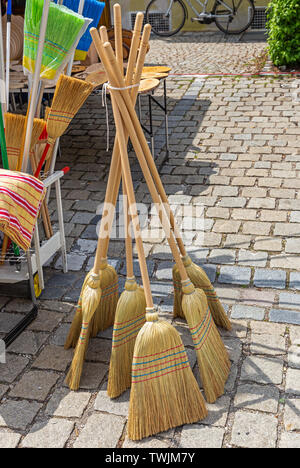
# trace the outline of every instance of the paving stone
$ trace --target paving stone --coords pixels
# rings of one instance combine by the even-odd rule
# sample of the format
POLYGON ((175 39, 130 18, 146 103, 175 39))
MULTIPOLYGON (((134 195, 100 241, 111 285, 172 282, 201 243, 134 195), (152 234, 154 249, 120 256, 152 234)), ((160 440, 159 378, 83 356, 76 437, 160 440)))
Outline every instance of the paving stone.
POLYGON ((7 391, 9 388, 8 386, 0 384, 0 400, 7 391))
POLYGON ((245 234, 266 235, 266 236, 270 234, 271 225, 270 223, 254 221, 247 221, 243 223, 243 233, 245 234))
POLYGON ((257 411, 262 411, 270 413, 277 413, 279 400, 280 396, 279 390, 275 387, 268 386, 261 386, 254 384, 246 384, 238 386, 236 395, 234 400, 234 404, 236 408, 240 409, 244 408, 257 411))
POLYGON ((126 417, 128 416, 130 394, 130 390, 128 390, 119 397, 114 399, 109 398, 107 394, 107 384, 104 384, 99 392, 97 397, 95 401, 95 405, 94 407, 96 411, 106 412, 108 413, 126 417))
POLYGON ((300 412, 300 399, 289 399, 285 401, 284 417, 284 421, 285 429, 288 431, 299 431, 300 429, 300 420, 299 416, 300 412))
POLYGON ((284 336, 286 330, 286 326, 281 324, 266 322, 258 322, 252 321, 250 325, 251 330, 253 334, 257 335, 262 334, 260 335, 284 336))
POLYGON ((122 417, 110 414, 93 414, 88 420, 84 428, 77 439, 74 444, 74 448, 116 448, 119 441, 122 435, 125 423, 125 419, 122 417), (110 430, 103 431, 99 431, 99 427, 106 427, 110 430))
POLYGON ((290 275, 290 288, 293 289, 300 290, 300 273, 296 272, 291 272, 290 275))
POLYGON ((282 240, 280 239, 276 239, 268 237, 256 237, 255 241, 254 246, 253 245, 254 250, 273 251, 282 251, 282 240))
POLYGON ((275 448, 277 436, 277 426, 278 422, 273 415, 267 415, 260 413, 256 413, 236 412, 232 433, 231 443, 236 446, 240 447, 255 448, 275 448))
POLYGON ((22 372, 25 369, 29 362, 27 358, 20 356, 10 354, 6 354, 6 364, 0 364, 0 381, 2 382, 11 384, 22 372))
POLYGON ((294 369, 288 368, 286 376, 286 389, 285 391, 287 394, 300 395, 300 373, 298 369, 294 369))
POLYGON ((17 434, 17 433, 2 431, 1 429, 0 434, 0 449, 13 449, 17 447, 19 442, 21 438, 21 434, 17 434))
POLYGON ((293 345, 289 348, 288 355, 288 360, 289 366, 295 368, 300 369, 300 344, 298 341, 297 343, 293 345))
POLYGON ((49 369, 58 371, 62 371, 64 372, 72 360, 73 356, 73 350, 66 350, 62 347, 53 345, 50 345, 45 347, 37 359, 33 363, 33 367, 41 369, 49 369))
POLYGON ((253 354, 268 355, 273 355, 273 356, 285 354, 285 337, 278 335, 265 335, 252 333, 250 348, 250 352, 253 354))
POLYGON ((41 347, 48 338, 48 334, 42 333, 34 333, 29 331, 25 331, 10 345, 9 350, 11 352, 22 354, 32 355, 36 354, 41 347))
POLYGON ((52 335, 51 341, 50 341, 52 345, 60 346, 64 346, 64 345, 70 329, 70 323, 65 323, 61 325, 60 325, 53 336, 52 335))
POLYGON ((220 274, 218 279, 219 283, 235 284, 242 285, 248 285, 250 282, 251 273, 251 269, 249 268, 237 267, 223 266, 220 270, 220 274))
POLYGON ((240 296, 240 292, 239 290, 228 287, 222 286, 217 286, 216 285, 215 290, 221 302, 222 303, 231 304, 237 302, 238 302, 240 296))
POLYGON ((299 255, 284 254, 286 255, 282 256, 284 255, 278 255, 270 256, 270 267, 273 268, 294 269, 299 270, 300 268, 300 260, 299 255))
POLYGON ((52 312, 48 310, 39 310, 38 315, 34 322, 29 326, 27 330, 37 331, 50 332, 54 330, 61 321, 63 317, 61 313, 52 312))
POLYGON ((285 289, 286 285, 286 272, 282 270, 260 269, 255 271, 253 283, 256 286, 262 288, 266 288, 285 289))
POLYGON ((52 372, 38 371, 30 371, 22 376, 21 380, 20 380, 9 394, 10 397, 20 398, 24 398, 29 400, 33 400, 44 401, 50 391, 60 377, 52 372))
POLYGON ((83 370, 80 385, 80 389, 88 390, 93 389, 97 389, 101 383, 109 368, 105 365, 100 363, 96 363, 86 362, 83 370))
MULTIPOLYGON (((22 313, 24 314, 30 312, 32 309, 32 303, 30 300, 22 299, 17 298, 9 302, 5 307, 5 311, 7 312, 18 313, 22 313)), ((1 313, 0 316, 1 318, 1 313)))
POLYGON ((254 356, 248 356, 245 360, 242 367, 241 376, 241 380, 254 381, 252 382, 267 384, 281 384, 283 379, 283 362, 281 358, 269 358, 254 356))
POLYGON ((290 238, 292 239, 287 239, 286 242, 285 251, 288 253, 300 253, 300 244, 298 239, 296 239, 290 238))
POLYGON ((67 418, 81 418, 88 404, 92 394, 85 392, 73 392, 68 389, 58 388, 53 395, 50 400, 48 404, 46 409, 46 413, 52 416, 67 418))
POLYGON ((246 319, 259 320, 263 320, 265 316, 265 311, 263 308, 250 306, 242 305, 234 305, 232 308, 231 317, 234 319, 246 319))
POLYGON ((299 294, 281 293, 280 292, 279 299, 279 307, 282 307, 290 309, 300 309, 300 296, 299 294))
POLYGON ((74 427, 74 422, 64 419, 60 419, 54 418, 47 421, 37 423, 33 426, 31 430, 24 439, 21 444, 23 448, 64 448, 67 441, 74 427))
POLYGON ((208 261, 219 265, 226 264, 234 264, 236 255, 235 251, 232 249, 213 249, 210 254, 208 258, 208 261))
POLYGON ((228 234, 224 243, 224 247, 228 247, 242 249, 246 249, 250 247, 251 240, 251 236, 242 235, 238 234, 228 234))
POLYGON ((300 313, 299 311, 295 311, 279 309, 272 309, 269 314, 269 320, 272 322, 284 323, 288 323, 298 325, 300 325, 300 313))
POLYGON ((217 448, 221 448, 222 446, 224 434, 224 429, 215 427, 209 427, 202 425, 185 425, 183 427, 179 444, 180 448, 217 448))
POLYGON ((8 427, 12 429, 25 430, 29 424, 31 424, 36 415, 42 406, 42 405, 37 403, 24 400, 21 401, 7 400, 0 405, 0 426, 8 427))
POLYGON ((222 396, 213 404, 206 404, 207 409, 208 411, 208 415, 205 419, 201 421, 201 424, 218 427, 225 427, 227 422, 228 415, 230 404, 230 397, 226 396, 222 396))
POLYGON ((284 432, 281 437, 281 439, 279 443, 279 448, 290 449, 300 448, 300 434, 298 433, 296 433, 284 432))
MULTIPOLYGON (((70 253, 71 254, 67 254, 67 259, 68 267, 69 271, 81 271, 84 264, 86 260, 86 256, 78 254, 70 253)), ((63 269, 62 268, 62 259, 61 256, 55 264, 55 268, 59 270, 63 269)), ((45 295, 42 297, 46 298, 45 295)))
POLYGON ((246 266, 265 267, 267 263, 268 255, 266 252, 262 252, 254 253, 250 251, 241 249, 243 250, 239 250, 238 258, 237 263, 240 265, 246 266))
POLYGON ((225 233, 237 233, 239 230, 241 223, 240 221, 229 221, 217 220, 214 225, 213 230, 214 232, 225 233))
POLYGON ((122 448, 127 449, 134 449, 132 448, 141 449, 158 449, 169 448, 169 443, 166 442, 160 439, 152 437, 151 437, 138 441, 132 441, 126 437, 122 447, 122 448))
POLYGON ((23 317, 19 314, 15 314, 2 312, 0 314, 0 332, 3 333, 7 333, 14 328, 23 317))
POLYGON ((271 307, 274 305, 275 299, 275 292, 273 291, 264 291, 266 290, 261 291, 257 289, 252 288, 242 289, 241 292, 240 299, 239 299, 242 304, 246 304, 261 307, 271 307))

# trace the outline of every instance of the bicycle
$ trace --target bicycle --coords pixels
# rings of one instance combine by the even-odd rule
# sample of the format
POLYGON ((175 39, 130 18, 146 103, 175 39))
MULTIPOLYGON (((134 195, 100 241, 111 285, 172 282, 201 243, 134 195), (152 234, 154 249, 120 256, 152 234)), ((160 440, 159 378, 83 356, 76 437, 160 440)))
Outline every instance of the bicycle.
MULTIPOLYGON (((219 29, 226 34, 240 34, 248 29, 254 19, 255 9, 253 0, 215 0, 211 13, 207 11, 208 0, 204 0, 204 4, 199 0, 195 0, 202 8, 201 13, 193 6, 190 0, 185 0, 196 16, 190 20, 205 24, 210 24, 214 22, 219 29), (249 12, 247 17, 247 9, 249 12)), ((153 32, 159 36, 168 37, 175 35, 182 29, 188 17, 188 9, 183 0, 151 0, 146 9, 146 21, 151 24, 153 32)))

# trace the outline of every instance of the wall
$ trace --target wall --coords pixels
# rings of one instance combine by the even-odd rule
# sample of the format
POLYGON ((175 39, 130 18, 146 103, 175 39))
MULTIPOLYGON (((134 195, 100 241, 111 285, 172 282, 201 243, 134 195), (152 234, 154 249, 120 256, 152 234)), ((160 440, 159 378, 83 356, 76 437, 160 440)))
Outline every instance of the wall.
MULTIPOLYGON (((122 7, 123 17, 123 26, 127 29, 131 29, 131 25, 130 12, 135 11, 145 11, 146 7, 149 2, 148 0, 110 0, 111 7, 111 11, 114 4, 116 3, 120 3, 122 7)), ((186 23, 183 29, 185 31, 212 31, 216 29, 215 24, 207 25, 202 25, 196 22, 191 22, 191 17, 195 17, 195 13, 188 7, 189 14, 189 18, 186 23)), ((269 0, 255 0, 255 6, 266 6, 269 2, 269 0)), ((195 6, 197 10, 201 11, 202 7, 197 5, 197 0, 189 0, 195 6)), ((210 0, 208 4, 208 11, 211 10, 215 0, 210 0)), ((245 14, 248 14, 248 10, 246 7, 245 14)))

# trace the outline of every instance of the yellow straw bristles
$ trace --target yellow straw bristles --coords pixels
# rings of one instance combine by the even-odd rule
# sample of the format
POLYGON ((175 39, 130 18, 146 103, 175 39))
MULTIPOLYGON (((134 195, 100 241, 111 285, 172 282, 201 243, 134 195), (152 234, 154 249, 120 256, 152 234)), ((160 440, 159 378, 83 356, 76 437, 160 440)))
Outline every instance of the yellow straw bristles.
POLYGON ((183 297, 182 303, 183 310, 192 336, 197 357, 200 374, 206 396, 206 400, 210 403, 214 403, 224 392, 225 385, 229 375, 230 369, 230 363, 227 351, 222 341, 209 309, 205 293, 199 289, 195 289, 190 280, 182 282, 183 297))
POLYGON ((107 263, 107 260, 102 260, 100 267, 100 287, 102 291, 101 299, 97 305, 96 312, 93 319, 91 332, 92 336, 96 336, 101 331, 105 330, 113 325, 115 317, 116 309, 119 297, 119 285, 117 273, 113 267, 107 263))
MULTIPOLYGON (((182 259, 188 276, 195 287, 201 289, 205 292, 209 307, 216 325, 221 327, 227 330, 231 330, 232 326, 220 301, 207 275, 203 269, 192 262, 191 257, 187 256, 182 259)), ((174 295, 174 317, 178 317, 185 318, 183 312, 181 303, 182 295, 181 278, 177 267, 175 266, 173 269, 174 295)))
POLYGON ((205 418, 207 414, 205 403, 194 376, 192 372, 184 346, 176 329, 166 321, 158 320, 158 315, 154 313, 147 315, 147 321, 139 333, 135 345, 132 369, 132 381, 128 425, 128 435, 131 440, 138 440, 181 425, 197 422, 205 418))
POLYGON ((127 389, 131 387, 131 373, 133 354, 136 337, 145 322, 146 316, 146 301, 144 291, 136 282, 135 278, 126 279, 125 288, 119 299, 117 307, 114 325, 112 341, 112 351, 110 363, 109 375, 107 392, 110 397, 115 398, 122 394, 127 389))
POLYGON ((76 347, 73 359, 69 372, 66 378, 66 382, 69 386, 71 390, 78 390, 80 382, 84 361, 89 339, 90 333, 90 327, 92 319, 101 298, 100 280, 100 276, 94 274, 89 276, 83 291, 82 300, 82 320, 80 336, 76 347))
POLYGON ((47 131, 51 141, 61 137, 68 127, 73 118, 85 102, 93 90, 93 86, 89 83, 65 75, 61 75, 57 83, 56 90, 53 99, 51 109, 48 116, 47 125, 47 131))
POLYGON ((16 114, 6 113, 4 117, 5 119, 5 133, 7 148, 7 153, 9 165, 10 170, 15 171, 17 167, 21 149, 24 129, 25 121, 25 116, 16 114))
POLYGON ((34 120, 32 132, 31 143, 30 147, 30 151, 32 151, 34 147, 37 143, 46 125, 46 124, 45 120, 35 118, 34 120))

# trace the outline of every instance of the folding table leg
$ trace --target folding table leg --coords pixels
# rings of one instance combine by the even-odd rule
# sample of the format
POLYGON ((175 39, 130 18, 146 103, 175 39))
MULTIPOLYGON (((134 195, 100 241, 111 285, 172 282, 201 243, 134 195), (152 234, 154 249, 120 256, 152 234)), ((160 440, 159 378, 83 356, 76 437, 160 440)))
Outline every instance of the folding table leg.
POLYGON ((64 274, 68 272, 67 259, 66 245, 65 236, 64 224, 63 213, 62 202, 61 191, 60 182, 58 179, 55 183, 56 191, 57 205, 58 217, 60 236, 61 244, 62 262, 64 274))

